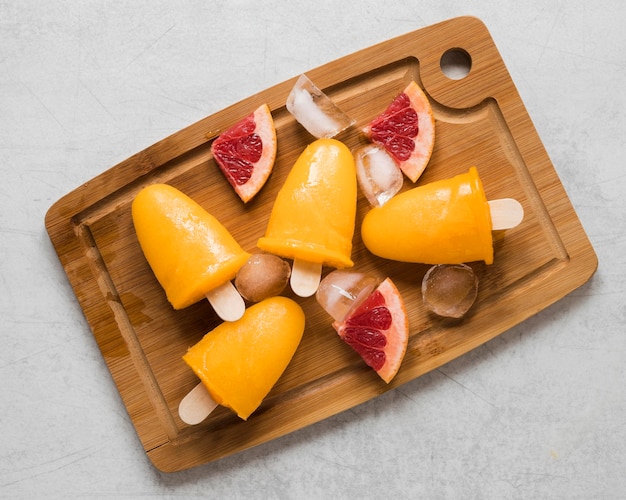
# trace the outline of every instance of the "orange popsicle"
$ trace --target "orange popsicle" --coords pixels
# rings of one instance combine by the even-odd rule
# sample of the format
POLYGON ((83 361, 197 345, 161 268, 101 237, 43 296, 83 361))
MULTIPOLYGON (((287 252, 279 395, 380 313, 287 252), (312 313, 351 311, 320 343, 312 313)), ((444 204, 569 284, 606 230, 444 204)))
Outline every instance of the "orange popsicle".
POLYGON ((430 264, 455 264, 482 260, 487 264, 493 263, 493 247, 491 210, 476 168, 472 166, 467 173, 414 188, 397 195, 382 206, 373 208, 363 219, 361 233, 364 244, 375 255, 392 260, 430 264))
MULTIPOLYGON (((211 301, 211 293, 229 286, 234 289, 230 283, 239 269, 251 255, 244 251, 225 227, 197 203, 174 187, 164 184, 155 184, 142 189, 135 198, 132 204, 132 216, 137 236, 143 252, 157 279, 163 288, 171 305, 176 309, 181 309, 191 305, 208 295, 211 301)), ((239 317, 244 312, 242 308, 239 317)))
MULTIPOLYGON (((255 411, 278 380, 291 360, 301 340, 305 324, 304 312, 296 302, 286 297, 275 296, 250 306, 240 320, 223 323, 207 334, 182 357, 201 380, 204 387, 214 402, 232 409, 241 418, 245 420, 255 411)), ((183 398, 179 410, 181 417, 187 423, 199 423, 208 413, 193 407, 193 403, 183 398)), ((206 400, 202 400, 202 405, 206 407, 206 400)), ((208 412, 213 409, 209 405, 208 412)))
POLYGON ((299 271, 304 267, 317 275, 317 284, 304 290, 294 289, 297 294, 305 296, 315 294, 322 265, 344 268, 353 266, 351 256, 356 210, 357 184, 354 159, 349 149, 342 143, 334 139, 318 139, 308 146, 296 161, 276 198, 264 238, 260 238, 257 245, 260 249, 287 258, 295 259, 291 284, 300 277, 299 271))

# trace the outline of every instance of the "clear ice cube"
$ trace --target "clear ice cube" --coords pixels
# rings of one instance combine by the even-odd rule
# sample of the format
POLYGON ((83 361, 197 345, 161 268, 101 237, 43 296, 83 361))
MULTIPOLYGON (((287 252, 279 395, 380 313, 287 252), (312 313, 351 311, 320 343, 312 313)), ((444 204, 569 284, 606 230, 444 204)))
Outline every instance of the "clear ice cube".
POLYGON ((286 105, 287 109, 304 128, 312 135, 317 138, 331 138, 354 124, 355 120, 351 118, 335 105, 332 100, 313 83, 306 75, 302 74, 298 79, 287 98, 286 105))
POLYGON ((335 321, 341 322, 353 308, 357 307, 375 290, 379 283, 375 277, 364 273, 353 271, 335 270, 330 273, 321 281, 316 294, 316 298, 318 302, 335 321))
POLYGON ((425 275, 422 282, 422 294, 424 303, 429 310, 440 316, 459 319, 464 316, 473 304, 477 296, 478 284, 478 279, 472 268, 464 264, 457 265, 436 265, 430 268, 425 275))
POLYGON ((358 182, 361 190, 371 205, 376 206, 382 206, 394 196, 402 188, 403 182, 403 176, 401 171, 393 159, 383 147, 373 144, 369 144, 358 148, 353 151, 355 159, 358 182))

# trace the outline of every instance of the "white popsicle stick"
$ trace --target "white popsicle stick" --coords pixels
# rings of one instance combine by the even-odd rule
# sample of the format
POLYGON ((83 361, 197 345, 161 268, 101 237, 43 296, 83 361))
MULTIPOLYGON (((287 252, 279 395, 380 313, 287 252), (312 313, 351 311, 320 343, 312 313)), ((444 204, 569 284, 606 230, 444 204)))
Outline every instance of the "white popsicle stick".
POLYGON ((245 311, 245 302, 231 281, 226 282, 205 295, 218 315, 225 321, 235 321, 241 318, 245 311))
POLYGON ((290 280, 291 287, 295 294, 301 297, 308 297, 314 295, 320 284, 322 268, 322 264, 318 263, 313 263, 296 259, 294 259, 290 280))
POLYGON ((503 198, 505 199, 490 200, 488 202, 490 209, 492 224, 492 230, 502 230, 514 228, 522 222, 524 215, 524 210, 522 206, 517 200, 509 198, 503 198))
POLYGON ((184 422, 190 425, 195 425, 200 423, 208 417, 208 416, 218 405, 211 397, 203 383, 200 383, 189 392, 181 401, 179 405, 179 416, 184 422))

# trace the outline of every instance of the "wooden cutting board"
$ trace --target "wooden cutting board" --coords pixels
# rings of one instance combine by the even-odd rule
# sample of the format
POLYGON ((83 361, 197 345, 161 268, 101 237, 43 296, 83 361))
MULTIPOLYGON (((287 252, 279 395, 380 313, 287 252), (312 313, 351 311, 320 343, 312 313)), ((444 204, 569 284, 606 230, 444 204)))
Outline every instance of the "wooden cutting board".
MULTIPOLYGON (((187 426, 176 413, 181 398, 199 382, 181 359, 186 350, 220 322, 206 300, 181 311, 172 310, 143 256, 134 233, 130 211, 131 200, 142 187, 155 182, 166 182, 187 193, 221 221, 247 251, 255 251, 256 240, 263 235, 276 193, 297 156, 312 139, 287 111, 284 103, 298 75, 185 128, 115 166, 58 200, 45 216, 47 230, 151 462, 161 471, 176 471, 202 464, 265 442, 345 410, 407 382, 475 348, 565 296, 588 280, 598 266, 596 257, 501 58, 486 27, 477 18, 461 17, 421 29, 310 70, 307 75, 358 123, 338 137, 352 148, 364 142, 358 130, 383 110, 412 79, 418 82, 430 97, 436 118, 436 143, 431 162, 418 183, 450 177, 477 165, 489 199, 512 197, 522 202, 526 216, 520 227, 495 235, 495 263, 490 266, 472 263, 481 283, 476 305, 462 322, 443 321, 426 313, 421 302, 420 285, 428 266, 390 262, 371 256, 360 241, 360 222, 370 206, 360 194, 353 254, 355 269, 394 279, 406 302, 410 323, 410 341, 401 370, 389 386, 384 383, 334 332, 330 318, 312 298, 298 300, 307 316, 305 335, 289 367, 259 409, 245 422, 221 406, 200 426, 187 426), (270 180, 252 201, 244 206, 221 174, 209 153, 212 138, 263 103, 270 105, 277 127, 278 157, 270 180), (440 60, 449 49, 460 49, 471 58, 471 71, 462 79, 451 79, 442 72, 440 60)), ((403 189, 412 187, 407 179, 403 189)))

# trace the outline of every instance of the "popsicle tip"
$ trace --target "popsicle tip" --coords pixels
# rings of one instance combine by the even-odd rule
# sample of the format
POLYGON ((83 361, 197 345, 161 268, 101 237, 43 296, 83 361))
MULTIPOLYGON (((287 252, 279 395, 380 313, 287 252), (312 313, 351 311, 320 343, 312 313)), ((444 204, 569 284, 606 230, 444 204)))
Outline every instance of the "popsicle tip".
POLYGON ((205 420, 208 416, 218 405, 211 397, 209 393, 202 383, 200 383, 190 391, 181 401, 178 409, 181 420, 189 425, 196 425, 205 420))
POLYGON ((492 230, 502 230, 511 229, 519 225, 522 221, 524 217, 524 210, 520 202, 511 198, 505 198, 501 199, 491 200, 488 202, 490 210, 492 223, 492 230))
POLYGON ((241 318, 245 311, 245 304, 244 300, 231 282, 227 282, 208 292, 206 296, 208 300, 219 317, 225 321, 235 321, 241 318))
POLYGON ((301 297, 308 297, 314 295, 320 284, 322 268, 322 264, 309 262, 298 259, 294 259, 290 280, 290 284, 292 289, 295 294, 301 297))

